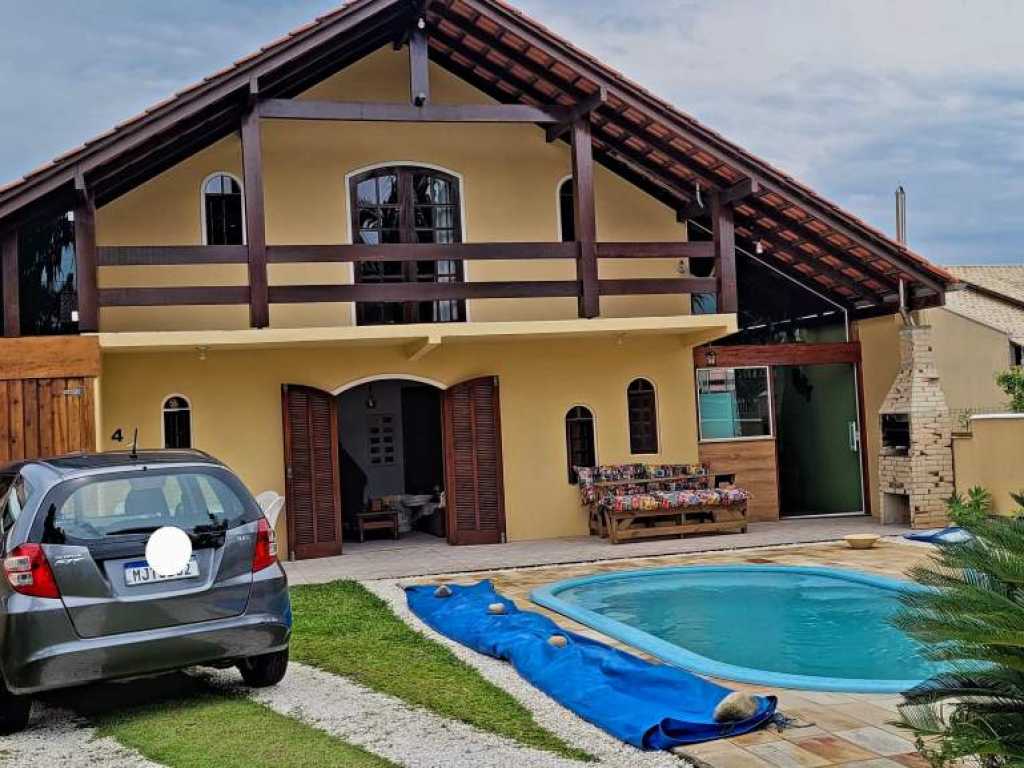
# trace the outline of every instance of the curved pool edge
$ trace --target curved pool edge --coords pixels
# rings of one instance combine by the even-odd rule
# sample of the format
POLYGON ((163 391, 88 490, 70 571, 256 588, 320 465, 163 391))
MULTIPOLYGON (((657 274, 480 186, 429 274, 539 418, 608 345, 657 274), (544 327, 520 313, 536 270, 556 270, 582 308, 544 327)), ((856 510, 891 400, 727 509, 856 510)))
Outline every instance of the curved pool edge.
POLYGON ((921 680, 881 680, 798 675, 738 666, 705 657, 663 640, 637 628, 567 602, 558 597, 558 593, 582 585, 644 577, 657 573, 768 572, 824 576, 901 592, 919 589, 914 583, 856 571, 826 567, 738 565, 681 566, 594 574, 565 580, 533 589, 530 594, 531 601, 668 663, 698 674, 741 683, 802 690, 854 693, 901 693, 919 684, 921 680))

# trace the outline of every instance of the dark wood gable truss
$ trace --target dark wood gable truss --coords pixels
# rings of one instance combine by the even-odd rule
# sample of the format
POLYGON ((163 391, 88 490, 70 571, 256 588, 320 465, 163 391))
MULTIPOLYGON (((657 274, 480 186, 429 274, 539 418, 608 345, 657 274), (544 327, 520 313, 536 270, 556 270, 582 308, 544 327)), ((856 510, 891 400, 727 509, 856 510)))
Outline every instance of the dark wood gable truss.
POLYGON ((268 324, 270 302, 406 300, 536 296, 577 296, 581 317, 597 316, 599 296, 620 293, 717 292, 722 311, 736 311, 734 248, 739 243, 784 272, 825 293, 856 316, 895 311, 901 281, 918 307, 940 303, 950 276, 658 99, 497 0, 355 0, 75 150, 0 192, 0 237, 5 255, 16 252, 17 229, 28 218, 72 206, 82 217, 80 251, 91 274, 97 265, 208 263, 249 263, 248 287, 96 289, 94 275, 80 284, 80 328, 96 330, 99 306, 249 303, 254 327, 268 324), (267 246, 265 240, 259 124, 264 119, 436 122, 530 122, 544 127, 547 140, 566 140, 572 148, 576 243, 350 246, 267 246), (234 131, 241 132, 246 193, 247 246, 96 248, 92 211, 234 131), (578 280, 390 286, 362 285, 268 287, 267 262, 553 258, 575 258, 578 280), (593 202, 593 162, 600 163, 678 211, 679 217, 711 220, 713 243, 596 243, 593 202), (292 97, 386 44, 409 45, 410 95, 409 104, 296 101, 292 97), (597 258, 710 257, 718 259, 717 278, 598 280, 597 258), (497 99, 494 105, 440 105, 430 102, 429 59, 497 99))

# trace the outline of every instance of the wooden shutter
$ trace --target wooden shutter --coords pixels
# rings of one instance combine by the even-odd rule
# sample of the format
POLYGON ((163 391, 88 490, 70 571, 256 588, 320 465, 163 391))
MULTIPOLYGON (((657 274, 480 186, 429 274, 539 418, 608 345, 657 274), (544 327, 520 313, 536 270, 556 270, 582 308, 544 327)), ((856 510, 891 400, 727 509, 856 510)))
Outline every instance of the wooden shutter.
POLYGON ((503 542, 505 533, 505 524, 498 383, 496 377, 483 377, 458 384, 446 390, 444 398, 444 431, 446 494, 448 509, 448 536, 451 544, 486 544, 503 542))
POLYGON ((335 398, 329 393, 305 386, 283 385, 282 390, 286 479, 286 504, 288 520, 289 548, 296 559, 314 558, 342 554, 342 540, 337 406, 335 398))

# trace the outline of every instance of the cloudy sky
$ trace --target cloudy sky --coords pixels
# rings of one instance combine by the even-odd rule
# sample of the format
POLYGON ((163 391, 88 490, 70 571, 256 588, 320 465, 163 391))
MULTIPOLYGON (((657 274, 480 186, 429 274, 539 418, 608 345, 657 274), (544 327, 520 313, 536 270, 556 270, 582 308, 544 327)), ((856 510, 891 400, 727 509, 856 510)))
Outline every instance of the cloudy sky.
MULTIPOLYGON (((908 233, 912 247, 943 264, 1024 262, 1024 2, 1012 0, 512 0, 525 11, 736 142, 806 182, 836 202, 888 232, 893 230, 893 189, 902 182, 908 192, 908 233)), ((0 182, 11 179, 337 4, 323 0, 0 0, 0 182)))

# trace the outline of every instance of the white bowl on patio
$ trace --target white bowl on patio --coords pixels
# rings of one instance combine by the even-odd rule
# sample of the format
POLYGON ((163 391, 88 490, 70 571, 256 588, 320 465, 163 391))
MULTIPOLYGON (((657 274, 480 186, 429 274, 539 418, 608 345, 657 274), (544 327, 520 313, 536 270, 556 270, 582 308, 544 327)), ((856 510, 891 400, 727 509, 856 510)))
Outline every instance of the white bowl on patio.
POLYGON ((863 550, 873 548, 880 538, 878 534, 863 533, 846 535, 844 539, 850 548, 863 550))

